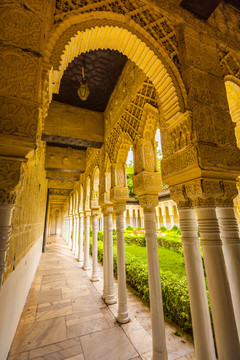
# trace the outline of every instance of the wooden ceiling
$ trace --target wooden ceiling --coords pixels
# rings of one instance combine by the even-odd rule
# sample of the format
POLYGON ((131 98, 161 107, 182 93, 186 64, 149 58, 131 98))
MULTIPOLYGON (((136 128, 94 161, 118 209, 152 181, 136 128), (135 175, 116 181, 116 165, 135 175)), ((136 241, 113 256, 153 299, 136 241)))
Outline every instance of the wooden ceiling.
POLYGON ((65 71, 60 85, 59 94, 53 94, 53 100, 67 104, 95 111, 102 112, 104 111, 111 95, 117 83, 119 77, 127 60, 126 56, 114 50, 99 50, 91 51, 81 54, 70 63, 65 71), (84 66, 85 72, 85 77, 87 81, 90 92, 89 98, 85 101, 81 101, 77 93, 82 76, 82 66, 84 66))

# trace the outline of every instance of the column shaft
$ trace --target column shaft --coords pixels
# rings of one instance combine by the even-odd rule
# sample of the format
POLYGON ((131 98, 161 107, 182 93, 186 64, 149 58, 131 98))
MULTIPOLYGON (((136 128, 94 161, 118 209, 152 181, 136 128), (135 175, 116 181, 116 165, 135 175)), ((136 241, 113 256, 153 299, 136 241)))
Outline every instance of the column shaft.
POLYGON ((1 288, 3 275, 5 270, 6 260, 6 254, 9 244, 10 228, 12 213, 13 208, 13 204, 0 204, 0 290, 1 288))
POLYGON ((117 243, 117 261, 118 283, 118 314, 117 319, 119 323, 126 323, 129 321, 127 301, 126 277, 125 266, 125 255, 124 232, 124 212, 116 214, 116 221, 117 243))
POLYGON ((238 330, 240 336, 240 283, 239 279, 240 265, 240 243, 238 225, 235 215, 233 206, 231 207, 217 207, 216 210, 220 228, 220 232, 223 243, 224 256, 226 264, 232 298, 238 330))
POLYGON ((216 359, 213 337, 209 312, 203 268, 198 236, 197 233, 197 223, 194 209, 179 209, 179 215, 180 227, 182 235, 182 239, 184 254, 187 278, 190 301, 194 337, 195 353, 197 360, 209 360, 216 359))
POLYGON ((78 259, 79 261, 83 261, 83 216, 81 213, 79 216, 79 238, 78 255, 78 259))
POLYGON ((218 353, 220 359, 229 360, 240 359, 240 347, 236 324, 233 308, 233 306, 223 252, 218 223, 216 215, 216 211, 214 207, 206 207, 202 208, 197 208, 197 215, 203 251, 208 284, 212 312, 218 353))
POLYGON ((108 212, 106 218, 106 270, 106 293, 105 300, 106 304, 112 304, 116 303, 116 297, 114 291, 114 284, 113 263, 113 235, 112 230, 113 232, 112 221, 112 212, 108 212))
POLYGON ((89 236, 90 222, 90 218, 89 214, 85 214, 85 220, 84 237, 84 263, 83 268, 84 270, 88 270, 90 269, 89 254, 89 236))
POLYGON ((161 285, 159 263, 158 252, 157 239, 155 217, 155 212, 148 212, 144 211, 145 234, 147 247, 148 272, 149 284, 150 303, 151 311, 152 331, 153 351, 153 355, 152 360, 167 360, 167 354, 165 334, 164 318, 163 309, 162 298, 161 285))
POLYGON ((92 275, 91 280, 92 282, 99 281, 98 272, 98 240, 97 236, 98 226, 98 214, 93 214, 92 218, 93 222, 93 231, 92 250, 92 275))

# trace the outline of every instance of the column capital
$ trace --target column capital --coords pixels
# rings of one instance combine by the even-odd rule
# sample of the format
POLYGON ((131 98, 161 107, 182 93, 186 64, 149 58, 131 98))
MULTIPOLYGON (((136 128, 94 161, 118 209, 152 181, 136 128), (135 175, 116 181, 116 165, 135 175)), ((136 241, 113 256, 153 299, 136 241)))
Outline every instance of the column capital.
POLYGON ((86 217, 91 216, 91 210, 85 210, 84 213, 85 218, 86 217))
POLYGON ((102 207, 102 213, 106 216, 112 214, 113 214, 114 210, 113 211, 113 206, 111 205, 104 205, 106 206, 102 207))
POLYGON ((92 209, 91 214, 93 217, 96 216, 100 215, 99 214, 99 208, 94 208, 96 209, 92 209))
POLYGON ((14 204, 15 202, 17 192, 20 190, 21 184, 21 180, 20 183, 21 177, 21 161, 14 160, 10 160, 2 159, 0 157, 0 203, 5 204, 14 204))
POLYGON ((124 203, 115 203, 113 207, 114 211, 117 215, 122 215, 126 209, 126 204, 124 203))
POLYGON ((155 212, 155 208, 158 204, 158 195, 142 195, 144 196, 139 196, 139 203, 142 208, 143 208, 145 213, 155 212))
POLYGON ((177 203, 178 208, 189 208, 193 207, 191 200, 187 198, 185 186, 185 185, 180 184, 182 185, 177 185, 169 187, 171 199, 177 203))

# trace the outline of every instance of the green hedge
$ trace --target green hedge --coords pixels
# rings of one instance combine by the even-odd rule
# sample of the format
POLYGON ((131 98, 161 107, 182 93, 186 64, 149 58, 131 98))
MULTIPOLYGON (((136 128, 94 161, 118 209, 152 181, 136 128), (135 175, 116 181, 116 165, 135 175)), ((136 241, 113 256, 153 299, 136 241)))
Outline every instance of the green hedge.
POLYGON ((175 251, 181 254, 183 254, 183 249, 181 239, 181 237, 177 236, 176 237, 172 236, 167 236, 167 235, 165 236, 158 236, 157 239, 158 245, 165 248, 175 251))
MULTIPOLYGON (((186 277, 181 280, 170 272, 161 272, 161 279, 163 303, 164 312, 165 316, 171 320, 179 326, 185 331, 190 334, 192 334, 192 328, 190 310, 190 305, 186 277)), ((126 279, 128 284, 137 291, 138 296, 142 299, 149 302, 148 272, 147 259, 145 260, 133 255, 125 255, 126 273, 126 279)), ((98 243, 98 258, 99 262, 103 263, 103 244, 100 240, 98 243)), ((114 249, 113 259, 114 273, 117 277, 117 260, 116 249, 114 249)), ((90 243, 90 250, 92 253, 92 247, 90 243)))

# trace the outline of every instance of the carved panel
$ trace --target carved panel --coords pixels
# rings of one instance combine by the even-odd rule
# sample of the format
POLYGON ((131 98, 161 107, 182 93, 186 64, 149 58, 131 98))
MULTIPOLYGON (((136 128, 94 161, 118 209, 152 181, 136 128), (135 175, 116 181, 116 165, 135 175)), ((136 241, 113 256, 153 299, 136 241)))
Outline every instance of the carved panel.
POLYGON ((1 76, 0 83, 0 95, 23 98, 28 99, 34 100, 38 100, 39 71, 40 61, 38 57, 29 52, 10 47, 1 46, 0 51, 0 72, 1 76))
POLYGON ((17 136, 25 137, 34 138, 36 137, 39 115, 39 111, 37 105, 33 106, 29 104, 13 100, 13 99, 0 98, 0 115, 1 113, 0 122, 0 134, 9 134, 17 136))
POLYGON ((14 203, 16 194, 15 195, 15 190, 19 182, 20 177, 21 161, 5 160, 0 159, 0 203, 14 203))
MULTIPOLYGON (((153 39, 157 41, 166 51, 177 67, 179 67, 179 63, 177 47, 177 41, 174 27, 173 26, 166 16, 165 16, 158 10, 145 5, 144 3, 138 0, 119 0, 115 1, 109 0, 102 1, 102 0, 97 1, 93 0, 56 0, 55 22, 59 22, 63 20, 70 14, 80 14, 86 12, 94 12, 98 11, 111 12, 119 14, 126 15, 136 23, 147 31, 153 39)), ((57 54, 57 59, 60 59, 61 50, 54 48, 53 54, 57 54)), ((69 41, 70 37, 74 35, 74 33, 64 41, 65 45, 69 41)))
POLYGON ((192 146, 180 151, 165 159, 163 159, 161 164, 162 166, 162 172, 163 176, 168 176, 188 168, 188 167, 197 166, 198 168, 198 163, 197 150, 192 146))
POLYGON ((41 32, 42 18, 42 14, 35 15, 32 11, 27 10, 20 6, 18 8, 14 3, 14 6, 4 6, 4 5, 0 7, 0 38, 3 42, 14 45, 19 46, 17 47, 32 49, 36 51, 40 51, 41 32))

